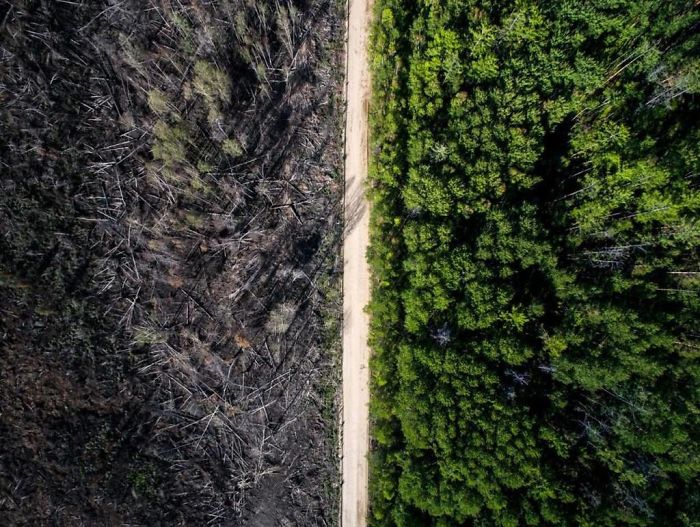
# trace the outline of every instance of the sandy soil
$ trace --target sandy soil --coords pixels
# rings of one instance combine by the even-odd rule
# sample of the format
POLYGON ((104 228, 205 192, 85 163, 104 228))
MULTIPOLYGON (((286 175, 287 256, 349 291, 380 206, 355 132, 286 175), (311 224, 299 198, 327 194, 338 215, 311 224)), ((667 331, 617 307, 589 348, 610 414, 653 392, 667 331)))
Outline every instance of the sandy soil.
POLYGON ((368 317, 364 310, 369 300, 369 270, 366 258, 368 242, 368 207, 364 194, 368 162, 368 128, 367 113, 369 102, 370 84, 367 48, 372 9, 372 0, 349 0, 346 87, 347 112, 346 121, 345 197, 345 215, 343 299, 343 416, 342 439, 342 472, 343 476, 341 521, 343 527, 365 526, 368 507, 368 471, 369 425, 368 421, 369 381, 368 317))

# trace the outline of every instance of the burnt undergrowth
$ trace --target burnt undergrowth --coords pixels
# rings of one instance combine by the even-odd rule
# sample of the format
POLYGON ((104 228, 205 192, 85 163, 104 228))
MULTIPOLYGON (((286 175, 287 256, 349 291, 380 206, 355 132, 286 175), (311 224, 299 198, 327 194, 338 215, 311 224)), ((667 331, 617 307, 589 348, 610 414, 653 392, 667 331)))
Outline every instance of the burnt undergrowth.
POLYGON ((0 343, 0 515, 6 525, 326 525, 335 523, 338 485, 333 404, 338 325, 341 224, 342 5, 334 0, 281 1, 15 1, 0 3, 0 343))

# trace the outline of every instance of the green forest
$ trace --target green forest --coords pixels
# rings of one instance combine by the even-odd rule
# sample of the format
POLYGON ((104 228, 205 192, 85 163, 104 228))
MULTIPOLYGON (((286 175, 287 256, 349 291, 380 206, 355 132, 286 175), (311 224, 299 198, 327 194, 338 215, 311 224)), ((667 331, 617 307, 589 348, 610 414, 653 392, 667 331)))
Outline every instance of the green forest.
POLYGON ((486 0, 377 0, 372 44, 373 94, 370 180, 373 289, 371 306, 372 392, 371 524, 375 526, 700 526, 700 190, 700 7, 692 0, 567 0, 498 2, 486 0))

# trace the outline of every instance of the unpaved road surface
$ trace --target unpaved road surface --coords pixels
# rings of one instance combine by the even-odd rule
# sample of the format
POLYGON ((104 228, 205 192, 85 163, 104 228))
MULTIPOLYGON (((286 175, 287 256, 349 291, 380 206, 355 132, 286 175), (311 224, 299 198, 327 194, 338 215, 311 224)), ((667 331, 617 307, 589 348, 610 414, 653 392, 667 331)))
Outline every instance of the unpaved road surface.
POLYGON ((369 397, 369 349, 367 344, 369 319, 364 310, 369 300, 369 270, 366 258, 368 242, 369 212, 364 192, 368 163, 368 112, 370 88, 368 57, 368 34, 371 22, 372 0, 349 0, 347 56, 346 98, 347 102, 345 160, 345 215, 343 296, 343 354, 342 505, 341 517, 342 527, 363 527, 367 525, 368 497, 368 469, 369 431, 368 411, 369 397))

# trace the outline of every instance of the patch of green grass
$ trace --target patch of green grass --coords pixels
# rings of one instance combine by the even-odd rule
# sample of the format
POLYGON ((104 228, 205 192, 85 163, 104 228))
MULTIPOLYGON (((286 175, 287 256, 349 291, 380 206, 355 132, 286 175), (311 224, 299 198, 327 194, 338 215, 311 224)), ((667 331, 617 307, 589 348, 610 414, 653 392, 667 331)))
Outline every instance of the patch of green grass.
POLYGON ((151 462, 145 461, 139 458, 137 458, 129 471, 127 475, 127 480, 131 486, 132 490, 138 495, 149 498, 153 498, 156 494, 157 471, 155 465, 151 462))

